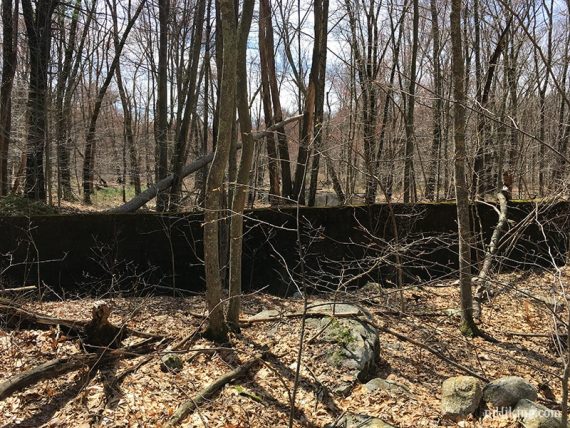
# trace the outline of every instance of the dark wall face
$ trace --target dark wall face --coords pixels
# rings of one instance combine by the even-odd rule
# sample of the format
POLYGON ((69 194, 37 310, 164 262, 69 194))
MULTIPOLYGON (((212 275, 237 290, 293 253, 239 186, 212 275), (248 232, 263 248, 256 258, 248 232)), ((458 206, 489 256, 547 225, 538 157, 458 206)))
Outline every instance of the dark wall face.
MULTIPOLYGON (((267 287, 267 291, 278 294, 293 294, 302 283, 301 272, 310 288, 333 290, 346 283, 355 286, 371 280, 387 283, 395 282, 396 251, 403 266, 406 281, 413 282, 454 274, 457 268, 456 207, 452 204, 420 204, 412 206, 393 204, 393 219, 388 206, 283 209, 279 210, 256 210, 246 214, 244 243, 243 278, 244 291, 267 287), (398 239, 394 240, 394 221, 397 228, 398 239)), ((168 287, 201 292, 204 288, 202 217, 198 215, 127 214, 123 215, 83 215, 31 217, 0 217, 0 270, 6 285, 44 284, 56 293, 77 294, 90 293, 100 295, 110 292, 125 291, 137 294, 145 292, 168 292, 168 287)), ((524 227, 511 225, 508 237, 517 235, 519 239, 504 239, 499 262, 505 267, 537 267, 563 263, 569 233, 570 205, 561 203, 541 210, 537 215, 529 215, 535 207, 531 204, 515 204, 509 208, 509 218, 516 223, 523 221, 524 227)), ((497 220, 497 212, 487 204, 473 209, 474 227, 480 240, 488 241, 497 220)), ((484 256, 481 246, 473 250, 474 264, 484 256)))

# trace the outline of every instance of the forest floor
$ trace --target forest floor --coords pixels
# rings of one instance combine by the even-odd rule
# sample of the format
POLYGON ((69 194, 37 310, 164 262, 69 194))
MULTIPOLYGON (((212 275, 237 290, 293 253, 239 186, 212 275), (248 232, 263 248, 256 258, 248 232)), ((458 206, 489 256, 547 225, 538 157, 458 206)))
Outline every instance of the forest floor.
MULTIPOLYGON (((285 427, 289 418, 290 396, 295 374, 301 319, 285 318, 276 321, 251 323, 243 327, 240 334, 231 334, 231 345, 221 347, 203 338, 194 339, 190 348, 178 354, 186 362, 180 373, 161 372, 159 353, 118 382, 113 381, 126 369, 133 367, 145 358, 122 359, 91 373, 73 372, 41 382, 0 401, 0 426, 57 427, 121 426, 142 427, 162 426, 179 406, 217 378, 255 355, 268 350, 262 363, 203 403, 183 420, 182 427, 285 427)), ((550 407, 561 398, 562 357, 550 337, 512 336, 509 332, 550 334, 553 330, 553 311, 563 319, 567 318, 565 305, 552 309, 553 288, 570 285, 570 267, 560 272, 534 272, 502 274, 495 278, 496 297, 484 307, 481 327, 499 342, 465 338, 458 332, 459 319, 456 310, 459 300, 459 290, 453 279, 405 289, 406 315, 400 316, 386 309, 399 307, 399 294, 396 290, 367 287, 342 298, 360 304, 372 313, 375 324, 389 328, 426 345, 491 380, 508 375, 519 375, 539 389, 539 401, 550 407)), ((399 392, 379 391, 371 392, 357 383, 346 397, 326 390, 327 381, 343 378, 347 373, 326 363, 327 345, 316 339, 304 346, 299 390, 296 396, 296 427, 321 427, 333 422, 346 411, 378 417, 397 427, 473 426, 496 427, 520 426, 512 418, 487 416, 468 420, 457 425, 440 419, 440 385, 447 377, 466 374, 426 350, 388 334, 380 333, 381 358, 377 376, 404 386, 399 392)), ((184 298, 163 297, 117 298, 108 301, 113 307, 112 323, 125 323, 131 328, 180 340, 202 326, 205 303, 203 296, 184 298)), ((0 381, 51 359, 81 353, 78 339, 67 338, 54 328, 47 330, 6 329, 0 325, 0 381)), ((94 299, 23 304, 26 309, 63 318, 88 319, 94 299)), ((303 300, 285 299, 254 293, 243 298, 244 319, 269 308, 291 313, 302 309, 303 300)), ((313 299, 333 298, 322 294, 313 299)), ((308 331, 306 337, 311 338, 315 333, 308 331)))

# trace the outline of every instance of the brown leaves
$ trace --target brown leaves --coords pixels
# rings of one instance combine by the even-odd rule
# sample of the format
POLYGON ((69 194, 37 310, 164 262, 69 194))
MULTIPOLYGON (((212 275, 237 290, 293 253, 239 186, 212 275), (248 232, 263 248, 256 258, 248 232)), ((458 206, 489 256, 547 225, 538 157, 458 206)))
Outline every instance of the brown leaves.
MULTIPOLYGON (((178 374, 160 372, 159 356, 130 374, 116 387, 109 389, 115 375, 138 363, 139 359, 120 361, 115 366, 105 367, 90 382, 80 384, 79 391, 73 392, 70 387, 82 377, 80 372, 40 383, 19 394, 0 402, 0 425, 14 424, 20 421, 34 422, 46 406, 61 402, 47 426, 67 427, 88 426, 96 421, 102 426, 162 426, 179 405, 236 364, 252 357, 264 345, 273 354, 258 371, 226 387, 183 421, 184 427, 255 428, 287 426, 299 336, 300 318, 253 324, 242 329, 242 333, 231 337, 233 350, 180 353, 185 368, 178 374), (64 401, 58 397, 70 393, 64 401)), ((501 342, 495 345, 480 339, 468 340, 459 333, 457 319, 444 313, 459 306, 458 290, 453 287, 428 287, 404 293, 410 300, 409 313, 404 317, 383 314, 374 316, 375 324, 392 326, 400 332, 439 350, 447 356, 492 378, 512 374, 522 376, 535 384, 548 383, 551 396, 560 399, 560 385, 553 375, 561 373, 558 356, 552 353, 548 337, 508 337, 505 331, 551 332, 552 320, 540 304, 512 290, 501 292, 484 311, 483 328, 501 342)), ((349 373, 326 362, 331 345, 321 340, 306 345, 303 354, 300 385, 296 400, 298 418, 295 427, 322 426, 333 421, 344 411, 368 414, 400 427, 433 427, 439 424, 439 394, 441 382, 445 377, 458 374, 455 369, 429 353, 389 335, 381 334, 381 360, 377 376, 404 386, 410 394, 379 390, 372 392, 357 384, 346 397, 333 393, 329 387, 340 380, 351 381, 349 373)), ((201 320, 187 314, 202 311, 205 303, 201 297, 182 299, 156 297, 144 299, 118 299, 114 301, 113 323, 179 340, 198 327, 201 320)), ((56 329, 48 330, 8 331, 0 329, 0 379, 46 361, 52 356, 62 357, 80 352, 79 348, 56 329)), ((255 295, 244 300, 244 312, 250 316, 265 308, 294 313, 300 310, 302 302, 269 296, 255 295)), ((93 305, 92 300, 42 304, 41 311, 58 317, 80 319, 93 305)), ((515 283, 525 291, 549 296, 552 281, 548 274, 529 276, 525 281, 504 275, 496 279, 505 283, 515 283)), ((512 421, 487 417, 484 421, 466 420, 462 426, 512 427, 512 421)), ((211 349, 215 345, 200 338, 193 346, 197 350, 211 349)), ((372 313, 387 302, 374 295, 374 303, 366 306, 372 313)), ((372 296, 362 291, 342 297, 364 301, 372 296)))

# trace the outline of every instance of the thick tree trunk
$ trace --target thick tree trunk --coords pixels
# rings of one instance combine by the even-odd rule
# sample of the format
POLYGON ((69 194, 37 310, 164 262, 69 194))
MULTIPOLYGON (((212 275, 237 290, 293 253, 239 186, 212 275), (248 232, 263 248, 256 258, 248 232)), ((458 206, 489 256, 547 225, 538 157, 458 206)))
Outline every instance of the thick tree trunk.
POLYGON ((28 37, 30 68, 28 102, 28 125, 25 194, 28 198, 42 201, 46 201, 46 195, 44 171, 44 155, 47 142, 47 109, 48 71, 50 54, 51 38, 52 16, 57 4, 56 0, 38 0, 35 11, 30 0, 22 0, 23 13, 28 37))
POLYGON ((2 60, 2 77, 0 89, 0 196, 8 195, 9 189, 8 159, 11 129, 11 97, 13 85, 17 64, 17 43, 18 21, 18 10, 19 0, 15 0, 14 7, 12 0, 2 0, 3 43, 2 60))

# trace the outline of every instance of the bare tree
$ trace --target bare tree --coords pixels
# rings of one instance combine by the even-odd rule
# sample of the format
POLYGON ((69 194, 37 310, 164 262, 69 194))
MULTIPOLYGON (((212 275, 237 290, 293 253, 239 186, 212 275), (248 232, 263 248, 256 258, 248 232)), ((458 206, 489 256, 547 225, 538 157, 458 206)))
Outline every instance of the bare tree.
POLYGON ((471 278, 471 259, 472 237, 469 210, 469 193, 466 178, 466 164, 467 152, 465 142, 465 132, 466 126, 465 105, 466 99, 464 90, 465 72, 461 24, 461 0, 452 0, 451 16, 450 18, 453 64, 454 103, 455 151, 455 182, 459 243, 459 256, 462 322, 461 329, 464 335, 475 336, 479 333, 473 318, 473 302, 471 278))
POLYGON ((226 337, 227 331, 222 302, 222 284, 219 245, 219 224, 222 207, 222 191, 224 175, 228 162, 235 116, 236 96, 237 34, 236 13, 233 0, 219 0, 218 4, 220 9, 223 38, 223 60, 219 104, 219 120, 214 158, 211 165, 207 180, 206 189, 204 221, 204 252, 207 290, 206 298, 208 303, 209 314, 208 323, 208 335, 217 340, 222 340, 226 337))
POLYGON ((34 9, 31 0, 22 0, 23 13, 27 31, 29 50, 30 70, 28 104, 28 128, 27 151, 25 193, 28 198, 42 201, 46 201, 46 194, 44 172, 44 152, 48 140, 47 113, 48 71, 50 56, 52 17, 58 2, 54 0, 38 0, 34 9))
POLYGON ((19 0, 2 0, 3 41, 2 60, 2 77, 0 89, 0 196, 6 195, 9 189, 8 166, 8 154, 9 150, 12 118, 12 100, 11 102, 12 91, 17 64, 17 44, 19 0))

